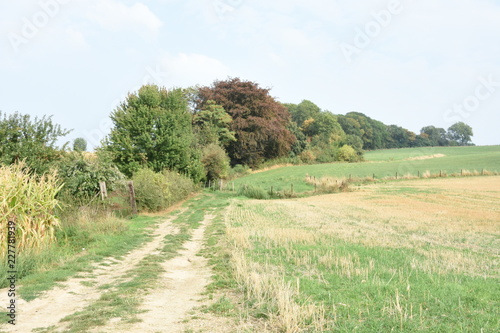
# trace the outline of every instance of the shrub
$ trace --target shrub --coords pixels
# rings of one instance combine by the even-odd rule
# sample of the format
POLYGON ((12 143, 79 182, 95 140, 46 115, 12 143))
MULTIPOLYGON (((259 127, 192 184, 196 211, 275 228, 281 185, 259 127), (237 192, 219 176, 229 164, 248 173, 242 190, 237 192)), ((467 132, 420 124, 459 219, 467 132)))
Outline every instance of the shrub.
POLYGON ((167 207, 168 207, 188 197, 189 195, 198 190, 198 188, 195 184, 189 177, 185 176, 173 171, 168 170, 164 170, 161 174, 165 179, 167 183, 172 185, 169 188, 169 194, 166 200, 167 207))
POLYGON ((190 179, 175 172, 166 170, 160 173, 156 173, 150 169, 141 169, 135 173, 133 179, 137 205, 139 210, 152 211, 159 211, 166 208, 183 199, 196 190, 196 187, 190 179))
POLYGON ((307 151, 303 151, 300 155, 300 160, 304 163, 313 163, 316 161, 316 157, 314 153, 310 150, 305 150, 307 151))
POLYGON ((337 151, 336 158, 339 161, 354 162, 358 161, 359 157, 355 149, 348 145, 344 145, 337 151))
POLYGON ((160 173, 156 173, 150 169, 141 169, 134 174, 133 179, 138 210, 157 211, 167 207, 167 202, 170 192, 168 187, 169 185, 164 177, 160 173))
POLYGON ((249 174, 250 172, 250 170, 248 166, 239 164, 237 164, 230 170, 229 174, 229 178, 232 179, 234 179, 240 177, 242 177, 249 174))
POLYGON ((237 193, 241 196, 245 196, 249 198, 258 199, 262 200, 263 199, 269 199, 269 195, 265 190, 260 187, 251 185, 244 185, 239 188, 237 193))
POLYGON ((59 198, 68 203, 76 203, 80 205, 86 204, 96 196, 100 191, 99 182, 105 181, 108 191, 112 191, 116 188, 120 181, 124 180, 124 176, 111 161, 102 154, 96 154, 76 152, 72 152, 67 154, 63 160, 58 163, 58 174, 64 185, 59 198))
POLYGON ((201 161, 205 169, 206 175, 206 180, 224 179, 228 177, 230 168, 229 162, 229 158, 223 148, 216 144, 210 144, 202 150, 202 157, 201 161))

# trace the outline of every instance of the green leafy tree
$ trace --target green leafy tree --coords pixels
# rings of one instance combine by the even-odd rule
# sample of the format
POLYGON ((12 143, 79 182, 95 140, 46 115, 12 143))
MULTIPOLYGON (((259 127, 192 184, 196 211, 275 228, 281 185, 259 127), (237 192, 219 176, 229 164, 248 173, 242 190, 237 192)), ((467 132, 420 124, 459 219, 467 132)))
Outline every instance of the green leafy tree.
POLYGON ((381 122, 373 119, 359 112, 350 112, 343 116, 338 116, 338 120, 346 134, 359 136, 363 141, 363 149, 368 150, 381 149, 385 148, 390 139, 390 134, 387 129, 387 126, 381 122))
POLYGON ((463 146, 470 145, 472 144, 471 139, 473 135, 473 131, 471 127, 463 122, 458 122, 449 127, 447 135, 450 140, 458 145, 463 146))
POLYGON ((351 147, 355 150, 358 155, 358 156, 362 156, 364 151, 363 150, 363 142, 361 138, 355 135, 346 135, 344 140, 343 141, 344 145, 347 145, 351 147))
POLYGON ((168 91, 155 85, 145 85, 136 92, 129 94, 125 101, 120 104, 111 115, 113 126, 110 134, 104 142, 103 149, 110 152, 116 165, 125 175, 130 176, 142 167, 147 167, 156 172, 166 169, 175 170, 185 174, 198 182, 203 176, 203 168, 199 159, 201 154, 193 148, 193 135, 191 117, 188 108, 188 101, 182 90, 178 89, 168 91))
POLYGON ((0 164, 9 165, 24 160, 29 168, 38 174, 42 174, 49 171, 50 167, 56 162, 62 158, 67 145, 67 143, 60 148, 56 145, 58 140, 67 135, 70 131, 63 129, 58 125, 53 123, 52 116, 32 119, 29 115, 23 115, 17 112, 10 115, 0 113, 0 164))
POLYGON ((421 133, 425 133, 432 146, 448 146, 449 144, 446 130, 442 128, 437 128, 434 126, 426 126, 421 129, 421 133))
POLYGON ((307 138, 298 126, 294 121, 291 121, 288 125, 287 127, 290 132, 296 137, 296 141, 292 144, 291 148, 291 152, 290 152, 292 156, 299 156, 302 152, 306 150, 308 146, 307 138))
POLYGON ((81 152, 86 151, 87 147, 87 141, 83 138, 76 138, 73 143, 73 150, 79 152, 81 152))
POLYGON ((269 95, 269 89, 260 88, 258 84, 250 81, 242 81, 238 77, 224 81, 215 81, 211 87, 203 87, 199 89, 198 105, 196 109, 201 110, 206 108, 208 101, 212 100, 223 107, 232 118, 230 130, 234 132, 237 140, 228 143, 226 149, 231 159, 232 165, 241 164, 256 166, 264 160, 285 156, 289 153, 292 145, 297 140, 287 128, 290 118, 290 114, 286 108, 269 95))
POLYGON ((301 128, 303 124, 306 120, 311 119, 316 119, 319 114, 320 114, 321 110, 317 105, 312 102, 307 100, 303 100, 302 102, 297 105, 293 104, 283 104, 289 111, 291 115, 293 121, 301 128))
POLYGON ((391 125, 386 128, 390 137, 386 144, 386 148, 398 148, 409 147, 414 146, 415 140, 415 133, 412 132, 402 127, 395 125, 391 125))
POLYGON ((231 116, 226 112, 222 106, 216 104, 215 101, 209 100, 203 109, 193 115, 193 124, 199 134, 199 141, 202 146, 207 146, 213 143, 225 146, 231 142, 236 141, 235 132, 230 130, 230 124, 232 120, 231 116))
POLYGON ((319 136, 320 139, 329 143, 333 143, 341 141, 345 135, 345 133, 340 125, 337 120, 337 117, 328 111, 324 111, 317 114, 313 120, 309 125, 305 134, 310 137, 319 136))

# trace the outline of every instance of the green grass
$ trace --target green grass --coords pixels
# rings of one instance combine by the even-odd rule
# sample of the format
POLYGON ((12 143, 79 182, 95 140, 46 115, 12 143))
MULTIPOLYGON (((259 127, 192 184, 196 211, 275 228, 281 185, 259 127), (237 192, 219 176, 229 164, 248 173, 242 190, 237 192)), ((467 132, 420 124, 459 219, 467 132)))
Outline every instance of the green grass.
POLYGON ((37 254, 22 254, 18 256, 18 277, 19 295, 24 299, 29 301, 39 296, 42 292, 50 289, 59 282, 65 281, 70 277, 80 272, 88 272, 92 270, 92 266, 106 257, 113 257, 118 258, 141 244, 149 238, 149 228, 156 223, 157 219, 146 217, 137 217, 124 222, 126 227, 115 233, 96 233, 92 235, 85 231, 72 230, 71 228, 65 229, 65 235, 61 234, 58 243, 37 254))
POLYGON ((290 190, 292 183, 294 187, 294 191, 298 193, 314 190, 314 186, 305 182, 306 176, 320 178, 324 177, 341 178, 362 178, 374 176, 378 179, 389 177, 401 176, 409 174, 416 176, 427 171, 433 174, 439 174, 441 171, 446 174, 460 173, 462 169, 472 171, 476 170, 480 172, 484 169, 493 172, 500 172, 500 146, 486 146, 482 147, 439 147, 384 150, 369 152, 365 154, 366 161, 361 163, 335 163, 284 167, 253 174, 234 180, 236 188, 243 185, 251 185, 268 191, 273 187, 274 191, 290 190), (406 159, 420 156, 427 156, 443 153, 444 157, 420 160, 408 160, 406 159))
POLYGON ((500 296, 497 279, 472 277, 454 274, 443 275, 433 274, 425 274, 411 267, 412 262, 422 257, 414 250, 362 246, 333 239, 325 239, 315 246, 294 245, 290 248, 268 248, 262 243, 254 242, 255 249, 247 252, 252 261, 282 268, 286 281, 295 284, 298 279, 300 286, 300 294, 296 301, 300 304, 313 303, 324 307, 326 314, 325 319, 327 323, 324 329, 342 332, 384 332, 396 329, 406 332, 426 331, 439 332, 448 332, 493 331, 498 323, 491 312, 498 303, 500 296), (359 270, 370 270, 368 274, 359 276, 345 277, 340 271, 320 263, 320 257, 332 251, 341 256, 354 258, 359 270), (291 251, 298 257, 310 256, 314 252, 308 265, 300 265, 286 254, 291 251), (305 273, 309 271, 309 266, 317 270, 317 274, 307 277, 305 273), (369 269, 371 260, 376 263, 374 270, 369 269))

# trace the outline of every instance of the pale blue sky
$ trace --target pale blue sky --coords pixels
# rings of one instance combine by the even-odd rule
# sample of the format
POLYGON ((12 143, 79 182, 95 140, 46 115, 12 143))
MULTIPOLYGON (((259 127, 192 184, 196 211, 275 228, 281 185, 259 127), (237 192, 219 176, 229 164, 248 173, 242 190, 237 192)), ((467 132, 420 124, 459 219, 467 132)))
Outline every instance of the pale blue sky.
POLYGON ((447 128, 457 121, 464 121, 473 127, 475 134, 473 141, 477 144, 500 144, 498 129, 500 120, 500 1, 488 0, 358 0, 321 1, 317 0, 153 0, 131 1, 109 0, 46 0, 17 2, 0 0, 0 110, 5 113, 20 112, 35 116, 53 115, 54 121, 73 131, 67 138, 85 137, 93 147, 110 131, 109 114, 129 91, 134 91, 144 83, 154 83, 168 87, 185 87, 196 84, 206 85, 229 76, 255 81, 264 87, 272 88, 271 94, 282 102, 298 103, 305 98, 325 109, 341 115, 356 110, 387 124, 397 124, 418 133, 423 126, 432 125, 447 128))

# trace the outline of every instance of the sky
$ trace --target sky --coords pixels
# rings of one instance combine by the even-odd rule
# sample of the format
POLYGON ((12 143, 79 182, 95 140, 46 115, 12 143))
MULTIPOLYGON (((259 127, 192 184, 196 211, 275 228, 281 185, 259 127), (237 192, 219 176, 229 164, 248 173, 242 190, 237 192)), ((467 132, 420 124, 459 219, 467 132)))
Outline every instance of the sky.
POLYGON ((0 0, 0 111, 4 114, 18 112, 36 117, 51 115, 54 122, 72 131, 64 140, 85 137, 90 149, 99 145, 112 126, 109 116, 119 103, 143 84, 155 84, 169 88, 211 84, 215 81, 235 77, 256 82, 281 103, 299 103, 304 99, 312 101, 322 109, 338 114, 356 111, 389 125, 394 124, 419 133, 422 127, 432 125, 446 129, 458 121, 466 122, 474 131, 473 142, 478 145, 500 145, 500 0, 167 0, 28 0, 20 1, 0 0))

